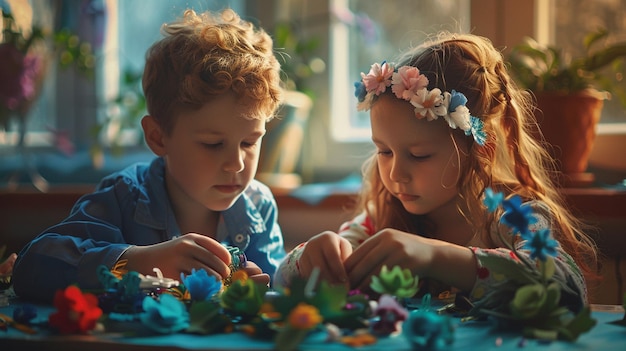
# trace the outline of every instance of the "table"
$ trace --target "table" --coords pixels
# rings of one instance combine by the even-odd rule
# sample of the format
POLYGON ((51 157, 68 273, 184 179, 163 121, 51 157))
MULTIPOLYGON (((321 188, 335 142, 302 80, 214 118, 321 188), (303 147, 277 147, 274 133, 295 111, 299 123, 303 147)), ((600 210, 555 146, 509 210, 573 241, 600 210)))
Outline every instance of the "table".
MULTIPOLYGON (((45 329, 41 329, 37 335, 24 334, 10 327, 7 331, 0 331, 0 350, 87 350, 91 351, 108 350, 122 351, 129 350, 164 350, 273 350, 273 343, 253 339, 242 333, 219 334, 206 336, 181 333, 169 335, 149 335, 126 337, 119 333, 96 333, 89 335, 77 335, 67 336, 53 335, 45 329)), ((624 311, 621 306, 609 305, 593 305, 593 315, 598 324, 590 331, 580 336, 576 342, 570 343, 561 341, 548 343, 535 340, 525 340, 517 333, 497 330, 491 323, 474 321, 463 323, 456 318, 455 340, 450 350, 525 350, 529 351, 576 350, 621 350, 626 344, 626 327, 610 323, 624 318, 624 311), (501 340, 500 346, 495 342, 501 340)), ((356 350, 362 351, 379 350, 412 350, 402 335, 379 338, 376 344, 355 348, 337 343, 326 343, 322 334, 314 334, 307 338, 300 346, 299 350, 304 351, 323 349, 327 351, 356 350)), ((53 311, 53 307, 39 305, 38 316, 34 323, 47 320, 47 315, 53 311)), ((9 306, 0 307, 0 313, 11 316, 14 308, 21 305, 19 301, 13 301, 9 306)))

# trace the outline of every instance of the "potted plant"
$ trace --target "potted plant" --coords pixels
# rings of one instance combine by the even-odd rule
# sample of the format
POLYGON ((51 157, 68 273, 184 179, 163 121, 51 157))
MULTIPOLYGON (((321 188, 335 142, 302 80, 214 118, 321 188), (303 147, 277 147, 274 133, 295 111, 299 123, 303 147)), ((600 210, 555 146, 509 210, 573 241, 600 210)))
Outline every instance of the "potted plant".
POLYGON ((600 46, 609 34, 606 30, 602 29, 585 35, 583 41, 584 55, 567 59, 561 48, 541 45, 531 38, 526 38, 519 44, 513 48, 508 57, 511 72, 514 78, 522 88, 530 90, 536 98, 537 108, 535 112, 540 131, 548 144, 548 149, 557 160, 561 174, 558 180, 564 186, 588 184, 593 181, 593 175, 585 173, 595 137, 595 128, 599 120, 605 99, 615 96, 626 106, 626 93, 623 86, 617 84, 621 78, 623 59, 626 55, 626 41, 608 45, 600 46), (616 76, 612 77, 603 74, 603 70, 611 65, 616 76))

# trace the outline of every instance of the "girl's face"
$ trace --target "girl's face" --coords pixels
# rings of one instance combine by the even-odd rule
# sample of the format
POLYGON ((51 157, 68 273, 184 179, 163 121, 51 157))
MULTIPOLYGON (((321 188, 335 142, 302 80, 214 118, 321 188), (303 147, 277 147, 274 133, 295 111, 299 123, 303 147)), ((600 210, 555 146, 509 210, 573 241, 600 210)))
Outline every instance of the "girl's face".
POLYGON ((189 208, 198 205, 213 211, 222 211, 231 207, 253 179, 257 169, 262 138, 265 133, 265 121, 260 119, 249 119, 249 111, 229 93, 206 104, 198 110, 184 113, 178 116, 174 129, 169 136, 163 136, 164 154, 166 161, 166 181, 171 198, 182 208, 189 208))
POLYGON ((448 124, 442 118, 432 121, 415 117, 413 106, 409 103, 384 93, 371 108, 371 120, 372 138, 377 148, 377 161, 381 179, 387 190, 400 200, 406 210, 414 215, 433 215, 436 211, 455 208, 455 201, 458 195, 457 184, 459 177, 459 164, 466 154, 465 143, 460 140, 453 142, 448 124))

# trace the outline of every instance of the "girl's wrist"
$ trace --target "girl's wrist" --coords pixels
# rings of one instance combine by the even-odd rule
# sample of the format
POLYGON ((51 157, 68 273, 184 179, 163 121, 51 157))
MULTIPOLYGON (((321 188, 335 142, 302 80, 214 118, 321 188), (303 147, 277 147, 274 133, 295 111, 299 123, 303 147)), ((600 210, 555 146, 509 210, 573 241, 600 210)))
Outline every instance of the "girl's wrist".
POLYGON ((470 248, 437 240, 433 240, 438 243, 433 244, 432 249, 433 249, 431 267, 429 276, 441 282, 455 287, 463 291, 471 291, 476 281, 477 267, 477 261, 473 252, 470 248))

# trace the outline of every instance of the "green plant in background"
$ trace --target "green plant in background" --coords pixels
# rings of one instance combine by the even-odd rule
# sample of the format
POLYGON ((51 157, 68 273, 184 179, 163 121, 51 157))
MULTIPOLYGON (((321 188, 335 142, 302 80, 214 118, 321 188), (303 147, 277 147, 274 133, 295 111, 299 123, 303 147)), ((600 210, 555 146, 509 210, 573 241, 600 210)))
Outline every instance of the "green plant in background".
POLYGON ((600 29, 586 35, 583 40, 584 55, 577 57, 568 58, 561 48, 541 45, 533 39, 527 37, 519 44, 514 47, 508 57, 512 74, 521 87, 536 92, 574 92, 592 88, 604 90, 618 97, 624 106, 626 106, 626 92, 623 80, 624 62, 626 55, 626 42, 619 42, 612 44, 606 44, 606 39, 609 34, 606 29, 600 29), (610 76, 603 73, 603 69, 610 66, 614 75, 610 76), (604 41, 605 46, 598 46, 604 41))
POLYGON ((8 129, 11 121, 15 118, 18 122, 20 138, 18 144, 21 145, 26 131, 26 119, 29 111, 38 96, 45 78, 48 64, 55 61, 62 68, 75 67, 80 73, 89 78, 94 77, 95 57, 90 44, 82 40, 74 33, 67 29, 62 29, 56 32, 50 32, 35 23, 21 23, 15 19, 11 12, 2 11, 2 40, 0 44, 0 75, 2 83, 0 90, 0 128, 8 129))
POLYGON ((310 78, 325 71, 326 66, 324 61, 316 55, 320 42, 319 38, 315 37, 305 38, 298 32, 296 26, 291 23, 278 23, 273 32, 274 46, 277 53, 277 57, 281 65, 283 74, 281 78, 285 84, 286 89, 301 91, 314 98, 313 90, 307 84, 310 78))
POLYGON ((141 128, 139 128, 139 122, 146 113, 146 102, 142 88, 142 78, 143 70, 135 70, 128 68, 124 70, 120 84, 120 89, 118 95, 106 102, 106 115, 105 119, 98 123, 92 128, 91 133, 95 141, 91 148, 90 153, 96 167, 101 166, 104 154, 105 144, 109 146, 110 150, 113 155, 119 155, 123 154, 124 150, 123 130, 131 129, 139 132, 132 144, 137 145, 141 143, 141 128))

